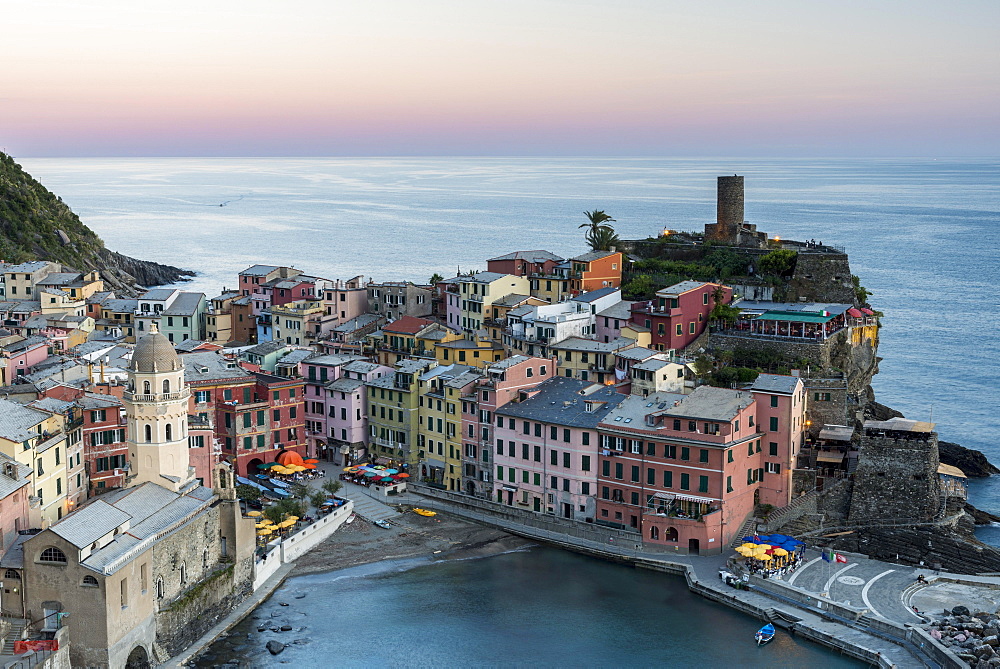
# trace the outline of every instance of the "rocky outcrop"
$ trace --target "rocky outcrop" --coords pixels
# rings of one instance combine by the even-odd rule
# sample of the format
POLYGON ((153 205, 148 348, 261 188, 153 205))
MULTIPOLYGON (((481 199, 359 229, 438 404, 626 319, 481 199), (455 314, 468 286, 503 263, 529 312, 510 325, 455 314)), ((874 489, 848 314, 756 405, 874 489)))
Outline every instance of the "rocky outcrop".
POLYGON ((975 525, 987 525, 993 523, 1000 523, 1000 517, 985 511, 983 511, 973 506, 972 504, 966 503, 964 509, 974 520, 975 525))
POLYGON ((8 155, 0 152, 0 260, 13 263, 35 260, 52 261, 77 271, 99 270, 108 285, 123 296, 136 295, 145 287, 178 282, 194 276, 194 272, 128 257, 107 249, 101 239, 81 221, 70 208, 23 169, 8 155))
POLYGON ((939 454, 941 463, 957 467, 970 478, 983 478, 1000 473, 1000 470, 988 461, 982 452, 966 448, 951 442, 939 441, 939 454))
POLYGON ((135 259, 105 248, 98 250, 99 264, 93 269, 98 269, 106 281, 110 278, 125 286, 133 286, 137 284, 144 287, 163 285, 188 280, 195 275, 195 272, 153 262, 135 259))

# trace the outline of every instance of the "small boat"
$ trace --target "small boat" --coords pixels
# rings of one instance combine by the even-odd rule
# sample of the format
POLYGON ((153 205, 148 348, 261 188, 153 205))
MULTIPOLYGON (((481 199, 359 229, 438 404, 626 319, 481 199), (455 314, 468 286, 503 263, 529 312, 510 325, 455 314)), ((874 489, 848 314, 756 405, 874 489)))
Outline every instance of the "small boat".
POLYGON ((346 524, 350 524, 354 522, 356 516, 355 514, 351 514, 346 520, 346 524))
POLYGON ((755 639, 757 642, 758 646, 766 644, 774 638, 775 634, 775 629, 773 625, 769 623, 755 633, 755 639))
POLYGON ((420 508, 413 508, 413 511, 419 515, 427 517, 432 517, 437 515, 437 512, 420 508))
POLYGON ((384 529, 391 529, 391 525, 388 521, 384 520, 377 520, 373 522, 377 526, 384 529))

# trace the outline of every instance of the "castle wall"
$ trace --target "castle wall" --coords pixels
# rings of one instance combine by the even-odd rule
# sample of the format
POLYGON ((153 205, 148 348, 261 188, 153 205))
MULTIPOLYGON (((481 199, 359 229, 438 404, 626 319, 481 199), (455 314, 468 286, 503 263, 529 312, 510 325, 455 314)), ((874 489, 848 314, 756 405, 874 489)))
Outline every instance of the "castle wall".
POLYGON ((939 458, 936 433, 889 432, 884 435, 866 433, 862 437, 858 468, 854 476, 854 489, 850 507, 849 521, 853 523, 862 522, 897 522, 908 519, 916 522, 936 520, 941 508, 937 471, 939 458))
POLYGON ((785 300, 791 302, 805 299, 810 301, 855 304, 856 298, 848 255, 842 253, 798 252, 795 269, 786 289, 785 300))

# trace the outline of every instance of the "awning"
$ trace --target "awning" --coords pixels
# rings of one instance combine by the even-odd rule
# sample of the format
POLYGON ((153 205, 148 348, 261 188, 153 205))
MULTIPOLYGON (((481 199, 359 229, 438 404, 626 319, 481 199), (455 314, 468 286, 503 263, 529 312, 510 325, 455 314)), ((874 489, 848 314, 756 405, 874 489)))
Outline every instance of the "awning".
POLYGON ((861 310, 864 314, 871 316, 875 315, 874 311, 868 308, 867 308, 862 307, 861 310))
POLYGON ((846 311, 847 315, 855 318, 859 318, 863 317, 862 312, 855 308, 850 308, 846 311))
POLYGON ((511 492, 516 492, 517 488, 511 486, 506 485, 502 486, 503 490, 511 492))
POLYGON ((838 463, 842 463, 846 454, 839 452, 820 452, 817 457, 817 462, 838 463))
POLYGON ((944 464, 939 464, 937 471, 938 475, 945 475, 963 479, 967 478, 963 471, 960 468, 944 464))
POLYGON ((788 322, 811 323, 819 324, 826 323, 832 320, 835 316, 830 314, 824 315, 820 312, 808 312, 768 311, 756 318, 755 320, 788 322))

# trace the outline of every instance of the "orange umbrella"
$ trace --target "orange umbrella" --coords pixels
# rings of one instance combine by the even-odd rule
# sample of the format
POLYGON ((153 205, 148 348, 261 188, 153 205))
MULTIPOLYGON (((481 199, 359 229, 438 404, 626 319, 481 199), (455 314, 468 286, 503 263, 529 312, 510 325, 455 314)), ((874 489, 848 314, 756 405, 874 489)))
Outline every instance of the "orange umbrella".
POLYGON ((313 458, 309 458, 311 459, 306 459, 303 461, 307 464, 318 464, 320 460, 313 458))
POLYGON ((316 464, 308 463, 304 465, 304 468, 308 470, 314 470, 318 467, 317 466, 316 464))

